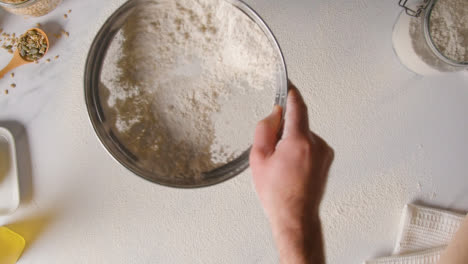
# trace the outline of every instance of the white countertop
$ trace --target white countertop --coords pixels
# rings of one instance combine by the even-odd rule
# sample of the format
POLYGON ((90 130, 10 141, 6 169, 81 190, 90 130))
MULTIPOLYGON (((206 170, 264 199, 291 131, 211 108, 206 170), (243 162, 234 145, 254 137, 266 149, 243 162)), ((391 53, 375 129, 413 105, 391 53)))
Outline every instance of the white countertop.
MULTIPOLYGON (((59 59, 51 62, 25 66, 14 71, 16 88, 8 87, 14 81, 8 76, 0 80, 0 125, 9 128, 16 137, 22 200, 19 210, 13 215, 0 218, 0 225, 7 225, 25 237, 28 244, 19 263, 277 263, 277 257, 267 223, 252 187, 250 171, 217 186, 193 190, 181 190, 158 186, 133 175, 111 158, 100 144, 89 122, 83 97, 83 72, 87 52, 93 38, 105 20, 123 1, 66 0, 59 8, 45 17, 25 19, 0 12, 0 26, 7 31, 20 33, 39 22, 49 32, 56 32, 61 26, 71 34, 69 38, 53 39, 50 56, 60 55, 59 59), (68 9, 73 9, 68 19, 62 18, 68 9)), ((334 147, 336 154, 322 211, 329 263, 359 263, 368 258, 388 254, 392 251, 401 212, 405 203, 415 202, 463 211, 468 210, 468 74, 464 73, 428 77, 417 76, 401 66, 392 49, 391 34, 393 25, 400 11, 396 1, 326 0, 305 1, 249 0, 249 4, 261 14, 275 33, 283 49, 291 78, 303 92, 310 107, 311 127, 326 139, 334 147)), ((0 64, 6 65, 9 59, 8 53, 1 52, 0 64)))

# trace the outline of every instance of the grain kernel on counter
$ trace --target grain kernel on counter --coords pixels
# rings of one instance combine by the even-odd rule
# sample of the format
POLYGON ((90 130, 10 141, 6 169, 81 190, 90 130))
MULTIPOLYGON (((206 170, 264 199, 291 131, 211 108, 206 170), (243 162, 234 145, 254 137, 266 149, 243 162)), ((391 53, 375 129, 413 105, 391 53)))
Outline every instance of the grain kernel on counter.
POLYGON ((12 88, 15 88, 17 86, 15 85, 17 84, 14 83, 10 84, 11 89, 12 88))
POLYGON ((54 58, 56 61, 59 57, 59 55, 56 55, 54 58))
POLYGON ((38 27, 41 27, 41 25, 42 24, 38 23, 37 22, 36 27, 40 28, 38 27))
POLYGON ((65 32, 65 34, 68 38, 70 35, 70 33, 69 32, 65 32))
POLYGON ((15 74, 13 73, 10 74, 11 78, 14 78, 15 74))
POLYGON ((7 90, 5 90, 5 94, 8 94, 10 92, 7 90))
POLYGON ((50 59, 46 59, 47 64, 48 63, 52 61, 50 59))
POLYGON ((68 13, 71 13, 73 11, 70 9, 69 8, 68 13))
POLYGON ((69 15, 65 14, 62 16, 66 19, 69 17, 67 16, 69 15))

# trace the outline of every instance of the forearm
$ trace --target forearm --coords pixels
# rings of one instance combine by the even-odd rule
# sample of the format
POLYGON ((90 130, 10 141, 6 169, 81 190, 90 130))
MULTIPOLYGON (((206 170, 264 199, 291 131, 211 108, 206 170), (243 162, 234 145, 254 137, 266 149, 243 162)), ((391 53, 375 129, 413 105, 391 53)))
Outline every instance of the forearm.
POLYGON ((460 228, 457 232, 454 238, 443 253, 439 262, 439 264, 464 264, 468 263, 468 217, 467 217, 460 228))
POLYGON ((273 233, 280 256, 280 264, 324 264, 325 262, 323 240, 320 220, 319 217, 315 217, 306 223, 296 224, 286 223, 288 224, 272 224, 273 228, 273 233))

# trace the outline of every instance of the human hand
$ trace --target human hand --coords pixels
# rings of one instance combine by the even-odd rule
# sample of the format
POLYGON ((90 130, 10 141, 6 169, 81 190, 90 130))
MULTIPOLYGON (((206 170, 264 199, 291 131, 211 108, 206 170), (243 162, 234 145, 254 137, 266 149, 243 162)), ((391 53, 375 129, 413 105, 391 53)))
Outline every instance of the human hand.
MULTIPOLYGON (((255 188, 272 227, 274 236, 280 251, 281 258, 288 258, 287 263, 309 263, 300 261, 292 262, 290 243, 298 250, 308 250, 309 254, 322 255, 316 263, 323 261, 323 249, 318 249, 315 254, 306 243, 314 241, 321 244, 321 234, 319 218, 319 208, 326 184, 328 172, 334 157, 333 151, 324 140, 309 130, 307 107, 298 90, 291 84, 288 96, 284 127, 284 131, 280 138, 282 108, 276 105, 271 114, 257 125, 254 141, 250 157, 250 164, 252 169, 255 188)), ((312 256, 301 256, 299 252, 297 257, 310 260, 312 256)))

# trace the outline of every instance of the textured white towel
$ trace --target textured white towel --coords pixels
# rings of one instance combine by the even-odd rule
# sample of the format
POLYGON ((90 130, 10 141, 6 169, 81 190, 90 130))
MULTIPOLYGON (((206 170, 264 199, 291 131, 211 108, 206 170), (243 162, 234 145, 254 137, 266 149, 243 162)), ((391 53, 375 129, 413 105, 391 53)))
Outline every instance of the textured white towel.
POLYGON ((406 205, 404 209, 401 221, 400 232, 398 236, 393 254, 401 254, 445 246, 450 242, 452 238, 459 228, 465 216, 460 214, 456 214, 451 212, 413 205, 406 205))
POLYGON ((441 253, 452 238, 460 226, 465 216, 460 214, 457 214, 446 211, 413 205, 406 205, 402 214, 400 231, 398 235, 394 251, 394 256, 375 259, 365 262, 367 264, 435 264, 439 259, 441 253))
POLYGON ((379 258, 374 260, 366 261, 365 264, 436 264, 439 259, 441 254, 445 247, 441 247, 443 248, 438 248, 421 251, 406 254, 402 255, 396 255, 388 257, 379 258))

